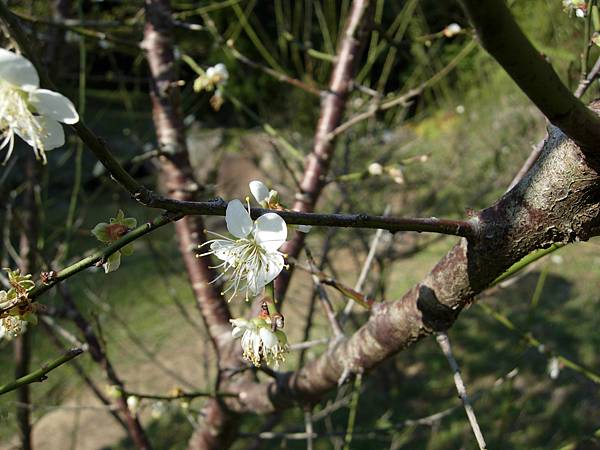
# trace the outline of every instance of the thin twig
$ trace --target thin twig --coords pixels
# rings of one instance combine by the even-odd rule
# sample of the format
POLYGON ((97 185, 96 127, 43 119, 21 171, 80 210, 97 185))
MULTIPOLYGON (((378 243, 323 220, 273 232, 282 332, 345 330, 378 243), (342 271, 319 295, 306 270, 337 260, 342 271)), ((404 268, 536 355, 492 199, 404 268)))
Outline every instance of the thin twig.
POLYGON ((47 378, 47 374, 58 367, 83 353, 85 351, 81 348, 73 348, 60 357, 52 361, 45 364, 39 369, 24 376, 18 379, 0 386, 0 395, 1 395, 29 384, 36 382, 44 382, 47 378))
POLYGON ((202 397, 238 397, 239 393, 213 391, 215 392, 207 391, 189 391, 191 392, 178 391, 172 394, 167 395, 144 393, 126 390, 121 393, 126 397, 133 396, 140 398, 157 400, 172 401, 183 399, 192 399, 202 397))
POLYGON ((309 249, 305 245, 305 251, 307 255, 312 273, 312 279, 318 294, 321 304, 332 329, 337 340, 345 335, 337 319, 331 303, 327 294, 319 278, 315 273, 317 271, 315 262, 309 249))
POLYGON ((312 415, 310 407, 307 407, 304 412, 305 428, 306 437, 307 443, 307 450, 313 450, 313 440, 315 436, 314 432, 312 419, 312 415))
POLYGON ((462 378, 458 364, 453 355, 448 335, 444 332, 436 332, 436 339, 448 361, 453 373, 454 381, 460 398, 462 402, 471 426, 479 446, 480 450, 485 450, 487 447, 476 417, 470 400, 467 394, 465 385, 462 378))
MULTIPOLYGON (((355 286, 354 290, 358 292, 362 292, 364 284, 376 254, 379 241, 383 234, 383 230, 379 229, 378 228, 373 239, 366 258, 355 286)), ((355 303, 353 300, 349 299, 343 311, 343 313, 340 320, 343 324, 350 314, 355 303)), ((391 209, 389 205, 387 205, 382 216, 387 217, 391 209)))

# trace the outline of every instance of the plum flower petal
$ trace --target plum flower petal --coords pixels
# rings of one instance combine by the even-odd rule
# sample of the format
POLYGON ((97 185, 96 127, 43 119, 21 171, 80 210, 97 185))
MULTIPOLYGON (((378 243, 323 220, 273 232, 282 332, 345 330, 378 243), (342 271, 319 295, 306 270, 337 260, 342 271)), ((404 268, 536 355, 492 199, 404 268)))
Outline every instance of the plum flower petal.
POLYGON ((264 207, 267 203, 269 199, 269 190, 263 182, 256 180, 254 180, 249 183, 249 187, 251 192, 257 203, 264 207))
POLYGON ((228 205, 226 212, 226 220, 228 231, 237 239, 233 239, 219 235, 218 239, 209 240, 199 247, 210 246, 210 251, 198 256, 214 255, 222 261, 216 268, 220 268, 224 271, 217 279, 226 274, 230 275, 230 285, 223 293, 232 292, 229 301, 240 291, 245 292, 245 299, 259 294, 263 288, 279 274, 284 266, 284 255, 277 250, 284 243, 287 236, 287 228, 284 220, 275 213, 268 213, 258 218, 254 223, 251 218, 248 210, 244 209, 240 200, 232 200, 228 205))
POLYGON ((39 77, 32 63, 22 56, 0 48, 0 150, 7 148, 7 154, 4 160, 8 160, 14 148, 15 136, 19 136, 32 147, 37 158, 46 163, 45 151, 62 146, 65 141, 63 129, 59 122, 70 124, 78 122, 79 116, 72 103, 61 94, 45 89, 39 89, 39 77))
POLYGON ((287 229, 285 221, 276 213, 268 213, 259 217, 255 222, 254 237, 255 241, 264 247, 268 251, 273 252, 280 248, 287 239, 287 229))
POLYGON ((239 200, 236 199, 229 202, 226 211, 226 222, 228 231, 237 238, 244 238, 253 230, 253 223, 250 215, 239 200))
POLYGON ((286 335, 280 330, 272 331, 270 327, 265 320, 259 319, 248 320, 240 318, 230 320, 233 327, 232 334, 234 338, 241 338, 241 344, 243 352, 243 357, 251 362, 258 367, 264 362, 277 366, 281 362, 285 360, 285 355, 288 350, 287 339, 286 335))
POLYGON ((30 93, 30 102, 36 109, 39 114, 67 124, 76 124, 79 120, 79 116, 71 101, 61 94, 56 92, 45 89, 38 89, 30 93))

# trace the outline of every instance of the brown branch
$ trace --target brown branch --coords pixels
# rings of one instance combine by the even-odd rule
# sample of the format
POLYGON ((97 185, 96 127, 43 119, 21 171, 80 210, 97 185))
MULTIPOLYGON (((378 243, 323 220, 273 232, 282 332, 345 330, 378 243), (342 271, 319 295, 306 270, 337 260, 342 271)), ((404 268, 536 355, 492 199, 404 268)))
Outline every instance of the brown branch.
MULTIPOLYGON (((320 116, 315 135, 313 148, 306 160, 304 176, 301 183, 301 189, 297 196, 293 209, 302 212, 312 212, 324 186, 335 146, 335 139, 329 139, 328 135, 340 124, 346 107, 346 99, 352 87, 352 81, 362 45, 367 34, 367 26, 370 21, 373 4, 365 0, 353 0, 346 24, 342 32, 330 81, 327 94, 322 98, 320 116)), ((304 243, 305 234, 297 232, 292 239, 284 246, 283 251, 295 258, 299 255, 304 243)), ((282 301, 289 283, 291 272, 286 270, 276 279, 276 297, 282 301)))
POLYGON ((323 309, 334 333, 335 338, 339 339, 344 337, 344 333, 342 328, 336 317, 335 311, 334 311, 330 300, 319 278, 315 273, 317 271, 317 267, 313 257, 308 247, 304 247, 309 261, 311 276, 316 289, 323 309))
MULTIPOLYGON (((191 165, 189 161, 176 76, 172 29, 173 25, 169 0, 145 0, 146 21, 142 46, 146 53, 151 75, 151 93, 153 120, 162 154, 160 158, 161 167, 160 182, 164 190, 177 201, 194 201, 198 186, 194 179, 191 165)), ((233 347, 229 320, 231 316, 227 304, 215 285, 210 282, 216 278, 207 258, 196 258, 195 252, 198 247, 207 241, 201 216, 184 217, 176 223, 176 233, 180 250, 195 296, 196 301, 216 352, 219 367, 236 367, 239 357, 239 347, 233 347)), ((202 416, 204 423, 197 427, 189 442, 189 449, 226 449, 234 438, 238 423, 237 417, 224 407, 220 399, 213 399, 205 405, 202 416)))
POLYGON ((559 130, 552 127, 541 156, 530 172, 518 185, 495 204, 475 215, 480 227, 477 237, 469 242, 463 239, 441 260, 423 280, 411 289, 399 300, 375 304, 370 318, 354 335, 334 346, 296 372, 284 374, 269 383, 240 385, 239 390, 245 393, 243 406, 237 405, 238 410, 268 413, 288 407, 297 402, 303 403, 317 400, 328 391, 335 388, 341 375, 372 369, 388 358, 414 344, 424 337, 439 331, 445 331, 453 324, 461 310, 472 302, 474 296, 489 286, 512 265, 533 251, 556 242, 566 243, 589 238, 600 233, 600 177, 584 158, 582 150, 559 130))
POLYGON ((559 128, 585 150, 588 156, 597 156, 600 140, 600 118, 571 94, 542 54, 536 50, 515 21, 503 0, 490 0, 483 2, 476 0, 460 0, 475 28, 482 44, 548 119, 552 123, 559 128))

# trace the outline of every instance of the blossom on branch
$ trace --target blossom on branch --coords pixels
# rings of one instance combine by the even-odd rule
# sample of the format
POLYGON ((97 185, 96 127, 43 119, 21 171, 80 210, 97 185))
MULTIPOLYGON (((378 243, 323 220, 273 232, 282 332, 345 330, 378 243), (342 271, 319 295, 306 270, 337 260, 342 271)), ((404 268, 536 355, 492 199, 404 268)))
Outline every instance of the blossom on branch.
POLYGON ((588 13, 586 0, 563 0, 563 8, 566 12, 570 13, 574 12, 577 17, 582 18, 586 17, 587 13, 588 13))
POLYGON ((239 319, 229 319, 233 327, 232 334, 233 338, 241 338, 241 344, 243 351, 243 357, 251 362, 258 367, 264 362, 270 365, 277 367, 279 363, 285 361, 285 355, 288 349, 286 334, 281 330, 273 331, 270 325, 263 318, 256 318, 249 320, 238 318, 239 319))
POLYGON ((208 241, 199 247, 210 245, 210 251, 197 256, 214 255, 223 262, 215 267, 224 270, 213 282, 217 280, 226 274, 230 275, 231 284, 222 294, 232 291, 229 301, 235 296, 238 291, 245 291, 245 298, 247 302, 250 296, 257 296, 265 286, 277 277, 285 265, 283 253, 277 250, 285 243, 287 236, 287 227, 285 221, 275 213, 268 213, 261 216, 254 222, 246 209, 238 199, 229 202, 226 211, 226 222, 228 231, 233 235, 234 239, 214 233, 220 238, 208 241))
POLYGON ((4 269, 7 271, 10 288, 8 291, 0 290, 0 309, 5 311, 0 318, 0 337, 9 340, 23 334, 26 330, 27 323, 37 324, 37 305, 33 304, 28 297, 28 292, 36 285, 31 279, 31 275, 21 275, 19 270, 4 269))
MULTIPOLYGON (((119 210, 115 218, 111 218, 108 223, 98 223, 91 232, 98 240, 107 244, 112 244, 123 236, 132 229, 137 226, 137 220, 134 218, 127 218, 122 210, 119 210)), ((132 242, 109 256, 103 266, 106 273, 116 271, 120 265, 121 255, 128 256, 132 254, 134 249, 132 242)))
MULTIPOLYGON (((279 195, 277 191, 273 189, 269 190, 264 183, 258 180, 254 180, 249 183, 250 191, 257 202, 261 207, 270 209, 281 210, 287 210, 284 206, 280 204, 279 195)), ((294 228, 303 233, 307 233, 313 228, 309 225, 290 225, 294 228)))
POLYGON ((8 160, 14 148, 15 135, 20 137, 32 147, 37 158, 46 163, 45 151, 62 146, 65 141, 64 131, 59 122, 70 124, 78 122, 79 116, 71 101, 61 94, 50 90, 39 88, 39 78, 36 70, 32 63, 22 56, 0 47, 0 149, 8 148, 4 161, 8 160))
POLYGON ((226 67, 223 63, 219 63, 214 66, 210 67, 194 81, 193 88, 195 92, 200 92, 204 90, 208 92, 215 91, 215 94, 211 97, 210 102, 211 105, 215 111, 219 110, 223 103, 223 89, 229 78, 229 74, 226 67))

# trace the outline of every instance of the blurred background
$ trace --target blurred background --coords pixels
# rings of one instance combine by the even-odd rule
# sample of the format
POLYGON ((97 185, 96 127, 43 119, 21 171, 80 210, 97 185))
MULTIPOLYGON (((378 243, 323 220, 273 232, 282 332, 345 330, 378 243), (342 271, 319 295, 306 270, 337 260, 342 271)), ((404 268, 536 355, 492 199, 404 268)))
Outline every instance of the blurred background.
MULTIPOLYGON (((406 101, 376 112, 340 134, 328 183, 317 210, 424 217, 462 218, 495 202, 503 193, 545 131, 545 119, 475 41, 464 14, 456 2, 376 0, 373 33, 367 38, 345 119, 408 93, 406 101)), ((279 80, 267 71, 294 78, 316 91, 326 89, 340 32, 351 2, 270 0, 172 1, 182 100, 190 157, 205 198, 245 198, 252 179, 259 179, 279 191, 283 203, 291 206, 319 117, 319 95, 279 80), (212 92, 194 92, 193 81, 198 76, 189 60, 204 69, 223 62, 230 73, 218 111, 211 106, 212 92)), ((541 260, 514 279, 487 292, 461 316, 449 334, 489 448, 550 449, 598 448, 600 424, 600 290, 600 244, 595 240, 566 247, 541 260)), ((104 339, 103 345, 129 390, 164 394, 174 389, 211 390, 215 380, 214 358, 170 226, 136 241, 134 254, 123 258, 119 271, 105 275, 101 267, 67 280, 65 294, 53 289, 41 299, 52 321, 77 336, 63 298, 67 294, 104 339)), ((6 1, 19 16, 58 88, 74 102, 88 126, 105 139, 131 174, 148 186, 156 186, 156 137, 151 118, 147 63, 139 47, 143 32, 144 12, 142 1, 6 1)), ((431 337, 386 362, 357 385, 344 386, 314 407, 315 449, 342 449, 352 397, 358 402, 352 449, 474 449, 474 438, 457 395, 447 361, 431 337)), ((89 231, 121 210, 141 223, 156 214, 137 205, 111 179, 72 133, 64 147, 48 152, 48 164, 39 170, 36 203, 41 214, 36 258, 42 269, 66 267, 100 246, 89 231)), ((120 426, 91 391, 82 374, 101 391, 111 393, 102 371, 87 354, 77 359, 78 368, 63 366, 30 390, 36 449, 134 449, 120 426)), ((458 239, 434 235, 383 232, 377 237, 375 257, 362 291, 380 301, 396 299, 422 278, 458 239)), ((587 19, 565 10, 560 0, 515 0, 507 2, 522 28, 573 91, 579 82, 587 19)), ((282 368, 289 371, 322 352, 330 329, 314 295, 311 277, 298 271, 288 293, 284 312, 290 344, 321 339, 321 344, 291 352, 282 368)), ((374 230, 312 228, 306 244, 326 272, 354 286, 376 234, 374 230)), ((204 399, 188 402, 141 401, 140 416, 156 449, 185 449, 204 399)), ((1 267, 13 267, 18 247, 26 151, 23 144, 0 170, 1 267)), ((264 418, 244 417, 242 435, 233 448, 306 448, 306 441, 281 437, 257 442, 255 434, 262 430, 264 418)), ((62 347, 43 324, 31 328, 32 368, 58 355, 62 347)), ((0 397, 0 448, 18 448, 14 393, 0 397)), ((303 412, 294 408, 272 419, 274 432, 304 431, 303 412)), ((1 383, 13 379, 13 346, 5 339, 0 340, 1 383)), ((350 332, 366 320, 366 314, 356 308, 346 328, 350 332)), ((223 217, 208 217, 207 229, 224 232, 223 217)), ((334 291, 329 292, 336 312, 343 309, 346 301, 334 291)), ((235 315, 245 314, 249 306, 237 301, 230 303, 235 315)), ((583 99, 592 100, 599 92, 595 83, 583 99)), ((592 65, 600 52, 592 45, 588 59, 592 65)))

